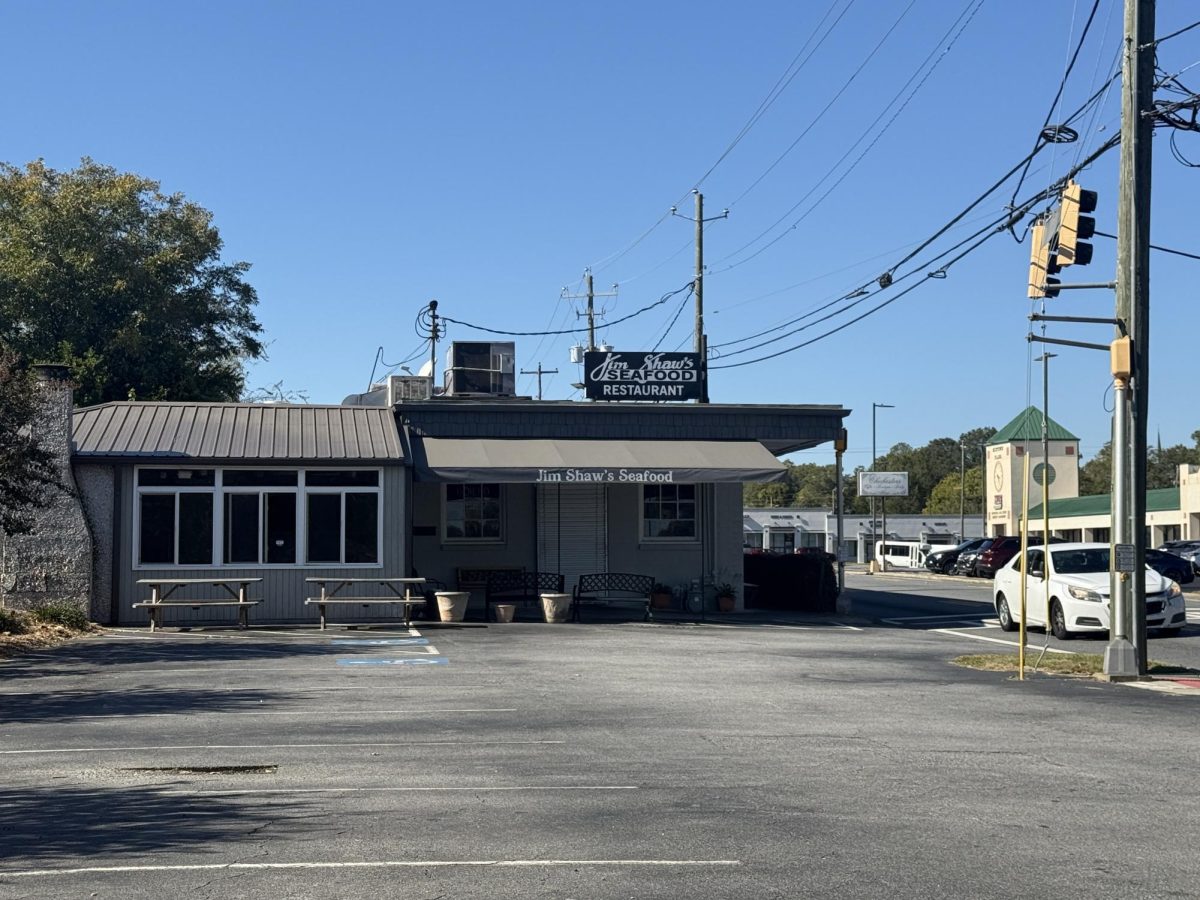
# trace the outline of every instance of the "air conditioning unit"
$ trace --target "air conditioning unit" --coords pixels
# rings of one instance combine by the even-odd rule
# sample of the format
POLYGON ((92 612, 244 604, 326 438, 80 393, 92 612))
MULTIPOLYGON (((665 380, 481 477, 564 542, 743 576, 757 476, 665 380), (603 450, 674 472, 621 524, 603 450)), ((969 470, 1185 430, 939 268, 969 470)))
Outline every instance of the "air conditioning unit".
POLYGON ((389 407, 399 402, 423 400, 429 400, 432 395, 432 378, 421 376, 404 376, 390 375, 387 380, 388 400, 389 407))
POLYGON ((515 373, 515 342, 451 342, 445 378, 445 395, 459 397, 484 396, 511 397, 515 395, 516 384, 515 373))

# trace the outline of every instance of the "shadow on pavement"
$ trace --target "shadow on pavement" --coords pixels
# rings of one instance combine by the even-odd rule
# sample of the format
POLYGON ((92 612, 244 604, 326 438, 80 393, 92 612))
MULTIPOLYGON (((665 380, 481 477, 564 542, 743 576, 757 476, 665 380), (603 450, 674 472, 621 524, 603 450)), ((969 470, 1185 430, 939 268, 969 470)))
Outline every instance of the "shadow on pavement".
POLYGON ((243 711, 262 708, 263 704, 274 704, 287 696, 273 692, 248 690, 217 691, 213 690, 156 688, 152 691, 132 691, 125 693, 106 691, 53 691, 8 697, 0 705, 0 724, 31 723, 49 721, 60 723, 82 717, 144 715, 152 714, 243 711))
POLYGON ((276 834, 281 828, 279 820, 306 818, 311 813, 306 804, 293 801, 275 801, 253 805, 226 797, 175 796, 159 786, 81 788, 58 786, 50 788, 0 789, 0 859, 7 868, 35 863, 66 867, 85 859, 95 864, 102 860, 182 849, 193 855, 207 852, 228 855, 228 845, 262 831, 268 823, 276 834))

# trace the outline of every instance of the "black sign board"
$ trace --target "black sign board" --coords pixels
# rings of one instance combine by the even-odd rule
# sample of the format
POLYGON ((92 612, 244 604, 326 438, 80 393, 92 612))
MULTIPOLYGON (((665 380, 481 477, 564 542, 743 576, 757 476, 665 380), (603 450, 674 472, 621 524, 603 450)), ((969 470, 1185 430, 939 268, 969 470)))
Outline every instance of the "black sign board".
POLYGON ((702 395, 700 355, 696 353, 680 352, 646 352, 590 351, 585 354, 584 381, 587 399, 599 400, 628 401, 676 401, 700 399, 702 395))

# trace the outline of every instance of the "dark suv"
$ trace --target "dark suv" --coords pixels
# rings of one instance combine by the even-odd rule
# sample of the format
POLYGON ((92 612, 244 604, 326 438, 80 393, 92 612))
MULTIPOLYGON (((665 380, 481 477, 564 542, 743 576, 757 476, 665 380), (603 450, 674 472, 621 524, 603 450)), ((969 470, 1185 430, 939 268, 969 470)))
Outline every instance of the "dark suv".
MULTIPOLYGON (((1019 552, 1022 539, 1018 536, 1002 536, 994 539, 990 547, 980 553, 976 562, 976 572, 983 577, 993 578, 996 572, 1019 552)), ((1040 537, 1030 541, 1030 546, 1039 546, 1043 543, 1040 537)), ((1061 538, 1050 537, 1050 543, 1064 543, 1061 538)))

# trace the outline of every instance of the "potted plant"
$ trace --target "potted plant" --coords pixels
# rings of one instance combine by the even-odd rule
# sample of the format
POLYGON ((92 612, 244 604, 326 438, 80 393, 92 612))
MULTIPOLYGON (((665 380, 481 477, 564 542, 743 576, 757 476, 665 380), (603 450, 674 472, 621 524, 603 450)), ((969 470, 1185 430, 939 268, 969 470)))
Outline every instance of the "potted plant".
POLYGON ((736 589, 731 583, 725 582, 717 585, 715 589, 716 593, 716 598, 719 611, 725 613, 734 611, 736 604, 736 589))
POLYGON ((651 590, 651 607, 657 609, 668 609, 671 605, 673 594, 672 588, 668 585, 661 583, 655 583, 651 590))

